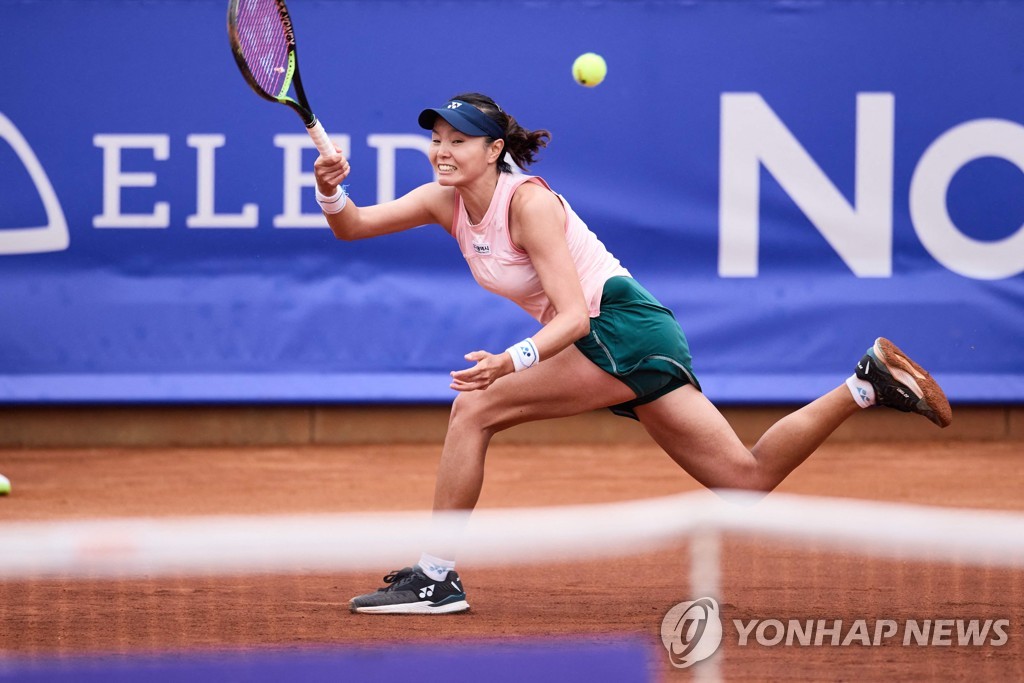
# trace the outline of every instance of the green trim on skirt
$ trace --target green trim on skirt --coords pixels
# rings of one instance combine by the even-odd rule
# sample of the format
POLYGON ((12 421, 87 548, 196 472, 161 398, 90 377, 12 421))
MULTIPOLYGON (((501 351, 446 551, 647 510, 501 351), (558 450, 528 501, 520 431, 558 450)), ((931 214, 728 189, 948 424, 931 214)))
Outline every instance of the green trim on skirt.
POLYGON ((627 384, 638 398, 609 408, 615 414, 636 419, 635 407, 652 401, 688 383, 700 390, 700 386, 692 370, 692 361, 686 338, 674 315, 632 277, 616 276, 606 281, 603 289, 600 316, 590 319, 590 334, 574 343, 584 355, 604 370, 627 384))

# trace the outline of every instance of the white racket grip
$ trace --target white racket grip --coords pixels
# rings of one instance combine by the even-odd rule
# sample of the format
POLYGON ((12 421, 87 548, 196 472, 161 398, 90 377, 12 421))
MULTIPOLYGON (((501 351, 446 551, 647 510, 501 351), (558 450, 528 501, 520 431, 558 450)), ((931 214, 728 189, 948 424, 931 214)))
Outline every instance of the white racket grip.
POLYGON ((313 126, 307 128, 308 132, 321 156, 329 156, 336 153, 335 148, 319 119, 315 119, 313 126))

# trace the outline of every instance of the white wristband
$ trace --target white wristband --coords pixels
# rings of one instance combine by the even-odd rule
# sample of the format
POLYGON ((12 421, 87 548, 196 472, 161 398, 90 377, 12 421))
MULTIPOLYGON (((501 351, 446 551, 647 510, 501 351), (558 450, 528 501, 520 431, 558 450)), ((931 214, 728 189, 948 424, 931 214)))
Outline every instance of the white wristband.
POLYGON ((531 338, 527 338, 510 347, 506 350, 512 358, 513 363, 516 373, 533 366, 540 361, 538 349, 531 338))
POLYGON ((335 214, 341 212, 346 205, 348 197, 346 186, 338 186, 334 195, 329 197, 322 194, 317 186, 315 189, 316 200, 325 214, 335 214))

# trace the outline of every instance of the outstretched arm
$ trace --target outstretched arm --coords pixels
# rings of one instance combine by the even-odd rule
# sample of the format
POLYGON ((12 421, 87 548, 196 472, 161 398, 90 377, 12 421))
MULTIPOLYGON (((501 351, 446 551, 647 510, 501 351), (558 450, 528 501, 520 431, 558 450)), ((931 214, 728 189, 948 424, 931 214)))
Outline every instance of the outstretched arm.
MULTIPOLYGON (((358 207, 349 198, 339 213, 325 213, 329 227, 337 238, 348 241, 368 238, 400 231, 436 222, 449 230, 452 223, 453 189, 442 187, 436 183, 428 183, 395 200, 376 205, 358 207)), ((329 197, 335 194, 339 186, 350 174, 350 165, 338 149, 336 154, 326 157, 320 156, 314 164, 317 188, 321 194, 329 197)))

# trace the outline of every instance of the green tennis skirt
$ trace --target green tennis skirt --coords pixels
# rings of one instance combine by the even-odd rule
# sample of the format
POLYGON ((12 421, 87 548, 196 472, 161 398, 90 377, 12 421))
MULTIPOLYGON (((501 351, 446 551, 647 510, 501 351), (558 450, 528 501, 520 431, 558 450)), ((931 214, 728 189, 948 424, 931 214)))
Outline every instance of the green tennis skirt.
POLYGON ((609 279, 604 285, 599 316, 590 320, 590 334, 574 343, 584 355, 604 370, 627 384, 636 393, 636 399, 609 408, 615 414, 636 419, 635 407, 652 401, 688 383, 700 390, 700 386, 692 370, 692 360, 686 338, 674 315, 632 277, 617 276, 609 279))

